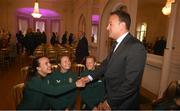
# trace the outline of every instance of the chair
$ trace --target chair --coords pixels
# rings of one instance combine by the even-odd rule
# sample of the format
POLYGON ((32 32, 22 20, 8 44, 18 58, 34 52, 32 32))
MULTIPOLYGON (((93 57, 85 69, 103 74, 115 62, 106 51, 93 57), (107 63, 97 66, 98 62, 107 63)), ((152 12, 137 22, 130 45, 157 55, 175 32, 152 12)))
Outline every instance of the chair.
POLYGON ((46 54, 47 54, 47 56, 49 59, 51 63, 57 63, 57 59, 58 55, 56 51, 57 50, 48 50, 46 54))
POLYGON ((15 106, 17 106, 21 101, 23 97, 23 95, 24 83, 21 83, 13 86, 12 93, 14 101, 15 106))
POLYGON ((72 71, 76 72, 78 75, 78 77, 80 73, 85 70, 85 65, 81 64, 73 64, 72 67, 72 71))
POLYGON ((21 74, 21 80, 24 82, 26 79, 28 72, 29 67, 28 66, 24 66, 26 67, 22 67, 20 70, 21 74))
POLYGON ((9 49, 5 48, 4 48, 0 50, 0 65, 5 66, 6 64, 8 69, 10 64, 9 55, 9 49))
POLYGON ((159 99, 153 101, 152 103, 152 107, 155 108, 158 104, 163 102, 164 101, 168 99, 171 99, 176 97, 176 92, 178 84, 178 81, 176 80, 172 81, 171 81, 169 85, 163 94, 163 97, 159 99))
POLYGON ((52 64, 52 66, 51 66, 53 71, 54 71, 59 68, 58 64, 52 64))
POLYGON ((42 50, 35 50, 34 55, 36 57, 40 57, 45 55, 44 51, 42 50))

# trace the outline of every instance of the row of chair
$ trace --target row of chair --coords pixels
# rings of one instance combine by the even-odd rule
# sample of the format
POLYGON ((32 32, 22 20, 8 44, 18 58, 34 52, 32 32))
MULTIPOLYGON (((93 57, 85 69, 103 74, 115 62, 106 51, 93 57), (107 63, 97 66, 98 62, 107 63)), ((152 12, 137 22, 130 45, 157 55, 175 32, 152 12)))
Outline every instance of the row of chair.
POLYGON ((74 60, 75 56, 75 48, 73 47, 63 47, 59 45, 53 46, 49 46, 47 47, 43 45, 38 46, 35 50, 34 53, 34 55, 35 57, 44 56, 46 55, 50 60, 50 61, 54 63, 57 62, 59 57, 65 55, 69 56, 70 58, 74 60))

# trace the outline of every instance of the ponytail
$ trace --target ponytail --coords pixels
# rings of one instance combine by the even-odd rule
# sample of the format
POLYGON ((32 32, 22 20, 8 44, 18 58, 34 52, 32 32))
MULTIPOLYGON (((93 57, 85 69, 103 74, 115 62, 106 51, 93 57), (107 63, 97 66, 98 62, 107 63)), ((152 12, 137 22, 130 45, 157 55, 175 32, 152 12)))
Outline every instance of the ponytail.
POLYGON ((39 60, 39 59, 43 57, 38 57, 34 59, 33 60, 31 65, 29 65, 28 72, 26 79, 26 81, 31 79, 32 77, 37 76, 37 67, 39 67, 39 63, 40 65, 39 60))

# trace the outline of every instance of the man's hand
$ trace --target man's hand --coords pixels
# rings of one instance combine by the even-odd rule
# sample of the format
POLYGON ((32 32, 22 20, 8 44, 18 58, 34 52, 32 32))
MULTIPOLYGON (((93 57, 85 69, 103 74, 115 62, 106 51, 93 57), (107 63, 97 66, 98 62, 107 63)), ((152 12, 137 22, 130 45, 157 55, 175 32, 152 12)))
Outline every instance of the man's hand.
POLYGON ((92 110, 93 111, 98 111, 98 109, 95 105, 92 110))
POLYGON ((86 77, 81 77, 80 79, 76 81, 76 87, 85 87, 86 83, 90 82, 90 78, 89 80, 88 76, 84 76, 86 77))
POLYGON ((80 79, 76 81, 76 87, 85 87, 86 83, 80 79))
POLYGON ((107 104, 107 100, 103 101, 105 102, 99 104, 98 106, 98 110, 111 110, 111 109, 108 103, 107 104))
POLYGON ((90 82, 90 78, 89 80, 88 76, 84 76, 86 77, 82 77, 80 80, 85 83, 85 84, 90 82))

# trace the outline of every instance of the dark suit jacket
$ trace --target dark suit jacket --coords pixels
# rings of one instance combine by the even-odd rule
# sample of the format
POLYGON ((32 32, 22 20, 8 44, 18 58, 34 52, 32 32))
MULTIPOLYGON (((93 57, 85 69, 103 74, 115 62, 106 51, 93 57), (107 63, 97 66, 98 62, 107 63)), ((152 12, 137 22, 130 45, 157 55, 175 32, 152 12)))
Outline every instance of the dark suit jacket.
POLYGON ((81 63, 84 58, 85 57, 89 55, 88 48, 88 42, 86 38, 87 37, 82 37, 79 41, 77 47, 76 48, 76 52, 75 57, 76 55, 76 61, 77 63, 81 63))
POLYGON ((107 101, 111 108, 112 109, 138 109, 138 99, 140 86, 143 74, 145 64, 146 60, 146 51, 143 45, 135 38, 129 33, 123 40, 111 57, 110 56, 110 55, 105 59, 99 69, 94 72, 91 76, 95 79, 104 74, 107 93, 106 97, 107 101))

